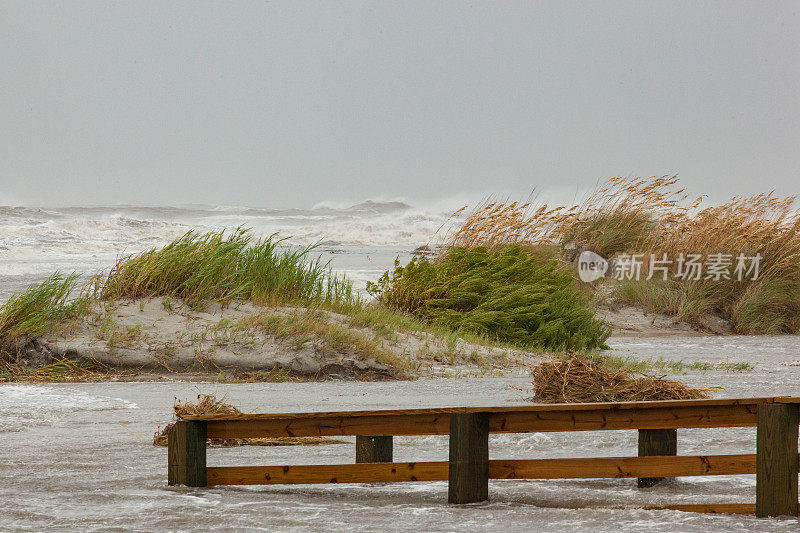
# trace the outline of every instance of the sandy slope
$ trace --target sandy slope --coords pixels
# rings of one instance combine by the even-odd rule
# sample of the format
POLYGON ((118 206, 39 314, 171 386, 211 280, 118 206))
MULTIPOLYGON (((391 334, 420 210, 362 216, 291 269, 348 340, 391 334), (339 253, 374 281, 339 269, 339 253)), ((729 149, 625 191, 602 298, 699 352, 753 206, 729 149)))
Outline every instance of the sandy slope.
POLYGON ((338 378, 391 378, 400 375, 431 375, 470 371, 480 373, 520 368, 542 358, 540 353, 466 343, 463 339, 445 339, 421 332, 383 332, 352 326, 345 315, 316 311, 314 320, 346 331, 357 340, 376 345, 381 352, 378 357, 345 343, 311 332, 293 333, 287 336, 277 336, 256 327, 243 326, 266 316, 285 321, 308 315, 309 311, 298 307, 257 307, 248 303, 227 307, 212 305, 204 311, 191 311, 174 302, 155 299, 105 305, 94 310, 90 317, 57 336, 39 340, 38 346, 26 354, 29 364, 43 364, 53 357, 95 361, 114 367, 160 373, 197 374, 225 371, 248 372, 284 370, 300 376, 338 378))
MULTIPOLYGON (((113 368, 131 370, 136 378, 147 379, 163 376, 185 380, 205 375, 279 372, 309 378, 357 379, 387 379, 428 375, 459 375, 519 372, 546 357, 544 353, 470 343, 455 336, 445 338, 418 331, 388 331, 354 326, 347 316, 326 311, 312 311, 299 307, 257 307, 247 303, 226 307, 215 304, 202 311, 192 311, 174 301, 154 298, 147 300, 101 304, 85 319, 56 336, 40 339, 26 351, 24 360, 32 366, 40 366, 62 357, 80 361, 95 361, 113 368), (293 326, 277 331, 254 326, 264 319, 293 326)), ((647 315, 636 307, 621 307, 615 310, 599 309, 597 315, 612 325, 615 337, 647 337, 669 335, 696 335, 728 332, 725 323, 710 316, 708 329, 701 331, 662 315, 647 315)), ((270 379, 264 376, 252 375, 254 379, 270 379)))

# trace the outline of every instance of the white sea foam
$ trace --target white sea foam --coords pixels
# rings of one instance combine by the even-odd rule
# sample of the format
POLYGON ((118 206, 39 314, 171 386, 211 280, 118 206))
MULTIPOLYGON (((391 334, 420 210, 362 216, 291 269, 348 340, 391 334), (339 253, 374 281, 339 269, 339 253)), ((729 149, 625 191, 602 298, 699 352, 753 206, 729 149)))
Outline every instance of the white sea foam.
POLYGON ((13 431, 20 431, 28 427, 47 425, 57 425, 68 414, 78 411, 99 411, 123 409, 138 409, 137 404, 123 399, 92 395, 75 389, 34 385, 12 385, 0 385, 0 432, 13 431))

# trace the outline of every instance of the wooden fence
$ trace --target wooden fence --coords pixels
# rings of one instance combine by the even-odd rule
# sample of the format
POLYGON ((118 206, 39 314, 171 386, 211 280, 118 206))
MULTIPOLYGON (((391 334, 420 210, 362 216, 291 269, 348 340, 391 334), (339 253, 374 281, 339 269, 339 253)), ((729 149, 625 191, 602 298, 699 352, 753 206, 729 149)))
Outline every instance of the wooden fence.
POLYGON ((800 397, 771 397, 584 404, 535 404, 520 406, 447 408, 275 414, 246 414, 235 416, 189 416, 175 424, 169 435, 168 483, 198 486, 265 484, 362 483, 449 480, 448 502, 467 503, 488 500, 488 479, 623 478, 638 478, 639 487, 652 486, 667 477, 756 474, 756 505, 724 503, 662 506, 658 507, 700 512, 754 513, 758 516, 798 515, 798 432, 800 397), (356 436, 356 464, 210 467, 206 466, 206 438, 342 436, 356 436), (638 457, 489 460, 489 434, 638 429, 638 457), (757 426, 756 454, 677 456, 677 428, 749 427, 757 426), (393 435, 449 435, 449 462, 392 462, 393 435))

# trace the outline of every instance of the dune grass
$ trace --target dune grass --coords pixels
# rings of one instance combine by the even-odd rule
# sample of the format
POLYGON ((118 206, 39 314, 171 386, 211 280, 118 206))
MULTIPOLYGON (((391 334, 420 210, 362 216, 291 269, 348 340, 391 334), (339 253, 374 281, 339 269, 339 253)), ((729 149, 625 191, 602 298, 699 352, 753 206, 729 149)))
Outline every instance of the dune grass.
POLYGON ((795 333, 800 331, 800 212, 794 206, 795 197, 778 197, 771 193, 733 198, 723 205, 708 205, 703 197, 692 198, 679 185, 675 175, 649 178, 612 178, 579 204, 570 206, 535 205, 531 203, 488 201, 478 205, 457 230, 442 237, 444 248, 485 246, 495 250, 513 244, 528 250, 557 249, 552 255, 566 261, 572 260, 569 250, 591 250, 608 258, 623 254, 643 254, 642 279, 613 284, 614 292, 624 300, 642 305, 649 311, 668 313, 690 321, 701 322, 705 313, 716 312, 731 321, 734 331, 743 334, 795 333), (735 262, 738 255, 761 256, 759 278, 681 280, 675 278, 680 254, 699 254, 705 262, 714 254, 727 254, 735 262), (671 258, 670 279, 645 279, 651 258, 664 258, 671 258))
POLYGON ((53 331, 57 326, 67 320, 76 318, 82 315, 88 310, 90 296, 83 294, 71 299, 69 298, 77 288, 78 276, 74 274, 66 276, 56 273, 40 284, 32 286, 20 293, 12 295, 0 308, 0 353, 14 353, 23 347, 27 341, 53 331))
POLYGON ((108 274, 98 274, 76 297, 80 275, 74 274, 66 276, 56 273, 41 283, 11 297, 0 309, 0 352, 8 353, 20 350, 29 340, 49 333, 66 321, 84 316, 97 302, 125 299, 142 299, 163 296, 166 307, 174 298, 194 309, 200 309, 212 302, 227 304, 239 300, 248 300, 258 304, 295 304, 334 305, 357 308, 363 304, 347 280, 332 273, 327 264, 308 257, 315 247, 307 247, 295 250, 282 249, 274 236, 255 240, 247 229, 240 228, 232 232, 188 233, 165 247, 121 258, 108 274))
POLYGON ((350 284, 342 277, 334 275, 326 263, 308 258, 313 246, 293 251, 277 248, 280 241, 270 237, 254 240, 248 229, 240 228, 228 234, 222 231, 203 234, 190 232, 163 248, 121 258, 107 276, 98 279, 98 296, 102 300, 134 299, 161 296, 179 298, 191 308, 201 308, 209 302, 229 303, 236 300, 248 300, 259 304, 276 303, 353 303, 358 299, 350 284))
POLYGON ((518 246, 509 246, 493 252, 484 247, 467 248, 453 247, 434 261, 415 257, 405 268, 397 265, 392 275, 386 273, 377 284, 368 286, 383 304, 398 311, 410 313, 424 321, 458 331, 462 330, 524 348, 555 350, 571 349, 588 350, 605 347, 605 341, 610 332, 605 324, 596 319, 569 273, 559 270, 553 261, 543 263, 530 256, 518 246))
POLYGON ((728 361, 714 363, 700 360, 689 361, 668 359, 662 357, 656 358, 639 359, 607 352, 591 352, 583 355, 588 359, 610 370, 624 370, 628 372, 649 373, 657 372, 664 373, 682 374, 691 371, 717 371, 738 372, 751 371, 754 367, 752 363, 745 361, 732 362, 728 361))

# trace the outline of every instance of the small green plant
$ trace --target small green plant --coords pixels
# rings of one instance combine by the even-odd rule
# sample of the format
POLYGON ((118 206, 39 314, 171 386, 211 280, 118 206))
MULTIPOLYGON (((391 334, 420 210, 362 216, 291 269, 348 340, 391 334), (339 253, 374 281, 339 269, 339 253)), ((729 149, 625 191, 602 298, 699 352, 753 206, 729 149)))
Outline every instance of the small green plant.
POLYGON ((169 342, 164 342, 163 346, 161 351, 165 357, 170 358, 177 354, 178 347, 176 344, 168 341, 169 342))
POLYGON ((106 338, 109 348, 120 347, 130 347, 135 345, 144 335, 141 324, 134 326, 129 326, 124 329, 119 329, 115 327, 110 332, 106 338))
POLYGON ((117 325, 116 321, 114 317, 110 315, 106 315, 104 319, 100 323, 98 327, 95 336, 100 340, 104 340, 108 341, 117 330, 117 325))

